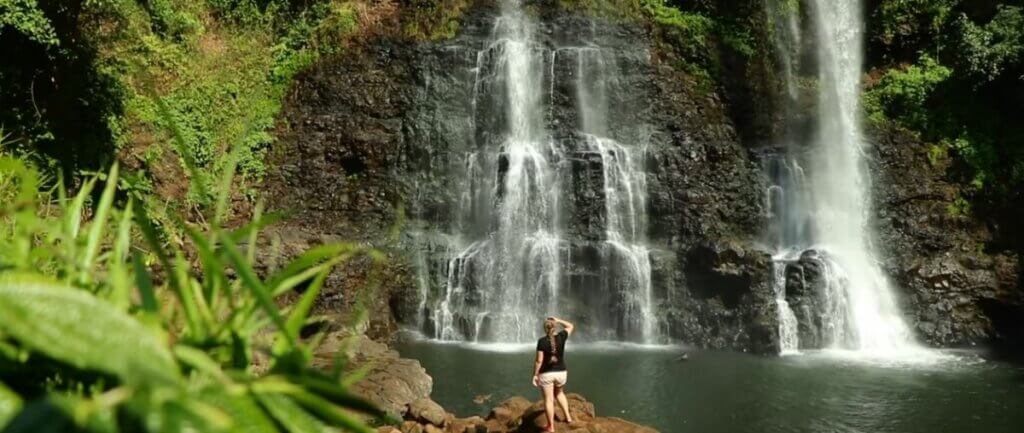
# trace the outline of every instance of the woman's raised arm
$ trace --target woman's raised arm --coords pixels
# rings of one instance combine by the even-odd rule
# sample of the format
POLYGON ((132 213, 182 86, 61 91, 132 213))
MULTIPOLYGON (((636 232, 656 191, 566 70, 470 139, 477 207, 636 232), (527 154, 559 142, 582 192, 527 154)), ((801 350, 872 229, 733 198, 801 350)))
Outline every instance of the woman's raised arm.
POLYGON ((557 323, 561 324, 565 329, 566 333, 571 335, 572 334, 574 330, 574 326, 572 323, 562 319, 556 317, 552 317, 553 320, 557 323))

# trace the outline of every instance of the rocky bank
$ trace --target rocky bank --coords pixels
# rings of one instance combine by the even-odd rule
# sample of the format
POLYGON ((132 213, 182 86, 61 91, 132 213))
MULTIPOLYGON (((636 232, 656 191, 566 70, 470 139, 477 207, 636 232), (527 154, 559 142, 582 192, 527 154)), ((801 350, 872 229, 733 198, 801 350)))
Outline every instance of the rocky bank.
MULTIPOLYGON (((350 387, 350 391, 368 400, 403 421, 400 425, 379 427, 379 433, 512 433, 541 432, 546 423, 542 401, 533 402, 522 397, 509 398, 493 407, 486 416, 471 416, 462 418, 447 411, 430 398, 433 381, 417 360, 401 358, 397 352, 364 336, 351 337, 343 333, 330 333, 317 351, 317 362, 329 366, 337 356, 342 355, 349 359, 346 368, 350 371, 366 369, 364 377, 350 387)), ((564 415, 559 408, 556 418, 556 430, 560 432, 595 433, 657 433, 654 429, 642 426, 615 417, 598 417, 594 405, 578 394, 568 394, 574 424, 564 423, 564 415)))

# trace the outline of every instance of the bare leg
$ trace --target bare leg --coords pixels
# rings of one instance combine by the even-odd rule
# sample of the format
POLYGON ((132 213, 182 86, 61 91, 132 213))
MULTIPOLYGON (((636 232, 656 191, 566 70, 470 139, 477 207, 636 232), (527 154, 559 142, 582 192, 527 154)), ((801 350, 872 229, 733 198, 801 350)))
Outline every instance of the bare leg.
POLYGON ((559 387, 555 386, 554 389, 554 393, 560 406, 564 412, 567 423, 572 423, 573 421, 566 395, 565 395, 563 387, 559 387))
POLYGON ((553 386, 544 386, 543 388, 545 408, 546 416, 548 424, 547 425, 546 431, 551 432, 555 432, 554 411, 554 390, 553 386))

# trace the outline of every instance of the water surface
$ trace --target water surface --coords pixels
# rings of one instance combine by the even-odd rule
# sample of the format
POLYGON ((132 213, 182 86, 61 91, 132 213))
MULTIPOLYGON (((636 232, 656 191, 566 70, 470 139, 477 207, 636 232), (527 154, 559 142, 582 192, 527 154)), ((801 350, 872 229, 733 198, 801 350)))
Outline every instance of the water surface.
MULTIPOLYGON (((580 393, 595 404, 599 416, 616 416, 656 427, 663 433, 710 432, 803 432, 924 433, 955 432, 1018 433, 1024 431, 1024 368, 980 359, 971 353, 947 354, 927 362, 882 362, 826 353, 769 358, 736 353, 689 351, 688 361, 677 360, 684 349, 608 344, 570 345, 566 352, 570 372, 567 390, 580 393)), ((433 398, 450 411, 465 416, 484 413, 492 406, 513 394, 539 399, 538 391, 530 385, 533 347, 526 345, 489 345, 441 344, 422 341, 400 343, 401 356, 419 359, 434 380, 433 398), (491 400, 484 404, 473 403, 474 396, 491 394, 491 400)))

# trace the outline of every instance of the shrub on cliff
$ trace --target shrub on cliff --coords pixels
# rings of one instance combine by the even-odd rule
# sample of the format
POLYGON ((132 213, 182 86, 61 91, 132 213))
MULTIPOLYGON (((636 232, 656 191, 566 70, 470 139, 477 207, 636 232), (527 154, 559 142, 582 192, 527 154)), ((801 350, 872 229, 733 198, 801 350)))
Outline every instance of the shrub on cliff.
POLYGON ((964 183, 966 196, 957 199, 956 210, 986 208, 1012 222, 1024 181, 1024 129, 1016 120, 1020 106, 1020 96, 1024 90, 1024 7, 1001 1, 980 4, 957 0, 883 0, 875 7, 869 27, 874 45, 871 50, 881 55, 873 69, 882 75, 864 93, 864 105, 869 119, 876 122, 890 121, 913 131, 936 149, 932 155, 951 155, 953 162, 950 174, 964 183))

